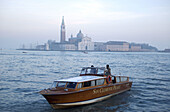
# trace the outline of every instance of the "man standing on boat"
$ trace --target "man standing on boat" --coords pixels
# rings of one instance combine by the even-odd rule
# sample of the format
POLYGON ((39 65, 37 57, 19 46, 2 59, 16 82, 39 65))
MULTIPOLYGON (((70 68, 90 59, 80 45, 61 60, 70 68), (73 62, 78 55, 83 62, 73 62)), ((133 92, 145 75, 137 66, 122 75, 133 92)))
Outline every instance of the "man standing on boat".
POLYGON ((108 64, 106 65, 105 74, 106 76, 111 75, 111 70, 108 64))

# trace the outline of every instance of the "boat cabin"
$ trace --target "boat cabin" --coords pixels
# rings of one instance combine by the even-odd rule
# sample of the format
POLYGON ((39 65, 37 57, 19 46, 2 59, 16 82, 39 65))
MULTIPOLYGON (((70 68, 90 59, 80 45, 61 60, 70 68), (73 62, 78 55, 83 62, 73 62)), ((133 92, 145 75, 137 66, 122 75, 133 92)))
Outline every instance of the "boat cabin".
POLYGON ((51 87, 52 88, 65 88, 66 92, 67 91, 71 89, 85 89, 89 87, 95 86, 99 86, 103 85, 107 83, 106 81, 106 77, 90 76, 80 76, 76 77, 67 79, 63 79, 55 81, 53 83, 51 87))
POLYGON ((80 76, 90 75, 99 76, 104 76, 105 74, 105 67, 83 67, 81 71, 80 76))
POLYGON ((121 83, 129 81, 129 78, 125 76, 115 76, 110 80, 112 81, 108 81, 108 78, 107 77, 93 76, 79 76, 77 77, 71 78, 58 80, 53 82, 52 86, 50 87, 53 88, 57 88, 64 89, 66 91, 71 91, 78 90, 82 89, 81 90, 93 87, 95 87, 107 85, 111 83, 112 84, 117 83, 121 83))

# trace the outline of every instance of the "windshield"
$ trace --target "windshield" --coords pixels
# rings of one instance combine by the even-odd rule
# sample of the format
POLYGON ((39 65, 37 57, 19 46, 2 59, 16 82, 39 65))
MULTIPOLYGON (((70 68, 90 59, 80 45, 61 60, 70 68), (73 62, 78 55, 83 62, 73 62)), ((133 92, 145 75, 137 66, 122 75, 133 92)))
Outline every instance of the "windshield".
POLYGON ((81 74, 97 74, 97 69, 95 68, 88 68, 86 69, 82 69, 81 74))
POLYGON ((66 83, 67 82, 58 82, 57 87, 65 87, 66 83))
POLYGON ((58 82, 56 81, 55 80, 51 86, 51 88, 55 88, 56 87, 58 82))
POLYGON ((104 73, 105 68, 103 67, 99 68, 93 67, 87 67, 89 68, 84 68, 81 70, 81 74, 96 74, 103 75, 104 73))
POLYGON ((97 73, 97 69, 96 68, 92 68, 87 71, 90 71, 90 74, 96 74, 97 73))
POLYGON ((104 74, 104 70, 99 68, 98 70, 98 74, 104 74))
POLYGON ((73 88, 74 89, 76 87, 77 83, 75 82, 68 82, 67 84, 67 88, 73 88))
POLYGON ((82 69, 81 74, 85 74, 86 73, 86 69, 82 69))

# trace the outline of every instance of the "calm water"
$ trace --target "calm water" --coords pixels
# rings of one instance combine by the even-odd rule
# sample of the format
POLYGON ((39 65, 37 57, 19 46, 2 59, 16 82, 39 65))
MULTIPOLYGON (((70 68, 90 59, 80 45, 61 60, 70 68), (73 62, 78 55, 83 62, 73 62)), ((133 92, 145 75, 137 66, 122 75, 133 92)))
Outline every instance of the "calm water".
POLYGON ((128 112, 147 111, 160 111, 158 112, 170 111, 170 54, 162 53, 147 53, 115 52, 90 52, 86 54, 79 52, 69 52, 51 51, 47 52, 43 51, 27 51, 27 53, 22 53, 22 51, 10 50, 1 50, 0 53, 0 112, 6 112, 10 111, 15 112, 60 112, 68 111, 77 112, 92 112, 97 111, 102 112, 106 111, 110 112, 117 111, 115 112, 124 111, 128 112), (102 67, 109 63, 111 70, 112 68, 112 73, 116 74, 120 73, 130 77, 133 82, 132 90, 126 92, 119 95, 114 96, 107 100, 93 104, 84 106, 77 107, 69 109, 59 110, 53 110, 46 100, 37 92, 50 86, 53 81, 58 79, 71 77, 74 76, 78 76, 82 67, 90 66, 92 65, 102 67))

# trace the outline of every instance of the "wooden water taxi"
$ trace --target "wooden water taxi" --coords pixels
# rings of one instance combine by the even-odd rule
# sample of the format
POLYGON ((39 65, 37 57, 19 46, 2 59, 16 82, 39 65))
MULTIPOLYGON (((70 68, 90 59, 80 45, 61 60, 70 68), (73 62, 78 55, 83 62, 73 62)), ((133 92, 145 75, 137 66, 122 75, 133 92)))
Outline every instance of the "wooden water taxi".
POLYGON ((51 106, 55 109, 61 108, 65 108, 82 105, 89 104, 101 101, 106 99, 114 95, 130 90, 132 83, 133 82, 129 81, 129 77, 123 76, 111 76, 113 75, 106 76, 105 73, 105 68, 103 67, 84 67, 86 68, 82 68, 82 70, 80 76, 71 78, 58 80, 53 82, 52 87, 48 89, 45 89, 39 92, 40 94, 44 96, 51 106))

